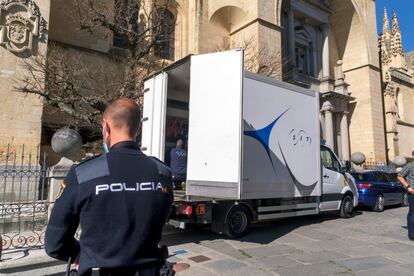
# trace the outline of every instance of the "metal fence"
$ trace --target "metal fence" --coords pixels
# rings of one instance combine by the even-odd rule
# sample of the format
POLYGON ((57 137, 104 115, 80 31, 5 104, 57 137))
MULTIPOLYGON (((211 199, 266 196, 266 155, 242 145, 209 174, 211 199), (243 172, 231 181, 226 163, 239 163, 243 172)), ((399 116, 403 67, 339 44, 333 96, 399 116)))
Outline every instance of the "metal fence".
POLYGON ((48 200, 49 184, 48 172, 46 160, 46 154, 41 155, 39 146, 30 150, 26 149, 24 145, 17 147, 10 145, 1 148, 0 155, 0 233, 2 237, 2 249, 4 250, 16 248, 42 246, 44 243, 44 235, 48 217, 48 212, 50 204, 48 200))
POLYGON ((396 164, 390 163, 388 164, 384 162, 370 162, 366 161, 362 166, 364 169, 368 170, 372 170, 385 172, 390 173, 395 173, 397 168, 395 165, 396 164))

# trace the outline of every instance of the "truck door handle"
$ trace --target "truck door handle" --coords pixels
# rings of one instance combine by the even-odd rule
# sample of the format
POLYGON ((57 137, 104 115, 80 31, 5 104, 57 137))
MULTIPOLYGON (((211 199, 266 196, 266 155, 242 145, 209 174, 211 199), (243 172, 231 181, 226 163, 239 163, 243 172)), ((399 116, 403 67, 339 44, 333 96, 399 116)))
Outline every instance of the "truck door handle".
POLYGON ((329 176, 327 175, 322 176, 325 178, 329 178, 329 176))

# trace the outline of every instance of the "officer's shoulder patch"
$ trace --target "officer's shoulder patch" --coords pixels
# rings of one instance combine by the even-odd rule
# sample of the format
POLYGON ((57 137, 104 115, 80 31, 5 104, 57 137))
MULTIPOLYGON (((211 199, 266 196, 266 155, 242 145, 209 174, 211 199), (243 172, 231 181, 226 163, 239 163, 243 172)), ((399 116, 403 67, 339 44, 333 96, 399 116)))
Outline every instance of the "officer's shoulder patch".
POLYGON ((110 175, 107 158, 106 154, 102 154, 104 155, 99 155, 89 158, 82 160, 75 168, 77 179, 79 184, 81 184, 100 177, 108 176, 110 175))
POLYGON ((61 181, 59 190, 56 196, 56 200, 60 198, 60 197, 63 193, 63 192, 66 187, 66 185, 64 181, 61 181))

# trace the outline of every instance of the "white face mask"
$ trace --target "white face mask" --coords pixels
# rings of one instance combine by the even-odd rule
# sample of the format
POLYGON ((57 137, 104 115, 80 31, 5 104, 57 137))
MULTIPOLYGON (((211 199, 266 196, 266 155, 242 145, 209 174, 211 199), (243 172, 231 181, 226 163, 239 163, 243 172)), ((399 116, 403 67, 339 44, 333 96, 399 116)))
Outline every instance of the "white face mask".
POLYGON ((103 143, 103 149, 105 153, 108 153, 109 152, 109 148, 107 144, 105 143, 103 143))

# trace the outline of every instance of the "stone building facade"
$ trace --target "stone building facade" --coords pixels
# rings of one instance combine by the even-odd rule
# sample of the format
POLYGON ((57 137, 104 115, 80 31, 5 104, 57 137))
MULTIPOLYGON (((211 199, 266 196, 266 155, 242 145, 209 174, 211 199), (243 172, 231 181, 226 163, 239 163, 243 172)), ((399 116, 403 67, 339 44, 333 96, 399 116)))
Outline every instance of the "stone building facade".
MULTIPOLYGON (((351 152, 360 151, 367 155, 368 160, 382 161, 386 159, 383 103, 381 93, 381 77, 377 44, 375 5, 375 0, 184 0, 173 0, 169 11, 176 27, 172 30, 173 39, 169 53, 163 53, 165 59, 177 60, 191 53, 204 53, 216 51, 223 41, 236 46, 244 41, 251 41, 252 45, 248 50, 253 54, 265 49, 269 53, 274 53, 274 61, 278 64, 276 72, 273 77, 314 89, 320 92, 321 102, 321 119, 323 138, 332 146, 342 159, 348 160, 351 152)), ((36 0, 46 20, 50 17, 49 32, 49 46, 53 42, 83 55, 88 62, 102 62, 109 53, 117 48, 116 40, 110 35, 97 38, 79 31, 71 15, 74 11, 72 1, 62 0, 36 0)), ((26 130, 31 118, 37 118, 37 125, 29 127, 40 134, 41 102, 37 110, 37 99, 26 100, 26 104, 32 107, 25 112, 34 112, 37 116, 16 116, 8 121, 22 121, 21 127, 26 130)), ((5 47, 0 47, 1 67, 3 67, 3 56, 11 57, 8 67, 20 57, 5 47)), ((13 136, 22 139, 30 139, 16 130, 1 129, 0 136, 6 140, 13 136)), ((19 108, 13 103, 8 106, 9 112, 1 112, 0 120, 4 120, 13 110, 15 114, 19 108)), ((10 69, 1 68, 0 78, 4 77, 10 69)), ((12 96, 12 87, 0 91, 12 96)), ((30 138, 37 143, 38 136, 30 138)), ((144 0, 149 3, 156 0, 144 0)))
POLYGON ((414 52, 405 54, 402 45, 402 37, 396 13, 393 14, 391 28, 386 9, 384 10, 383 25, 383 30, 379 41, 382 72, 383 94, 384 94, 386 126, 388 156, 390 160, 397 156, 411 157, 411 154, 414 149, 414 74, 413 66, 414 62, 414 52))
MULTIPOLYGON (((32 55, 45 54, 47 50, 48 39, 47 36, 47 23, 49 22, 50 0, 38 0, 34 1, 30 0, 23 1, 13 0, 1 0, 0 3, 0 114, 0 153, 5 152, 5 148, 8 143, 15 145, 25 144, 28 151, 39 146, 41 134, 43 104, 41 99, 35 96, 20 94, 14 92, 15 81, 22 72, 21 65, 21 60, 29 57, 32 55)), ((13 152, 17 148, 12 148, 13 152)))

